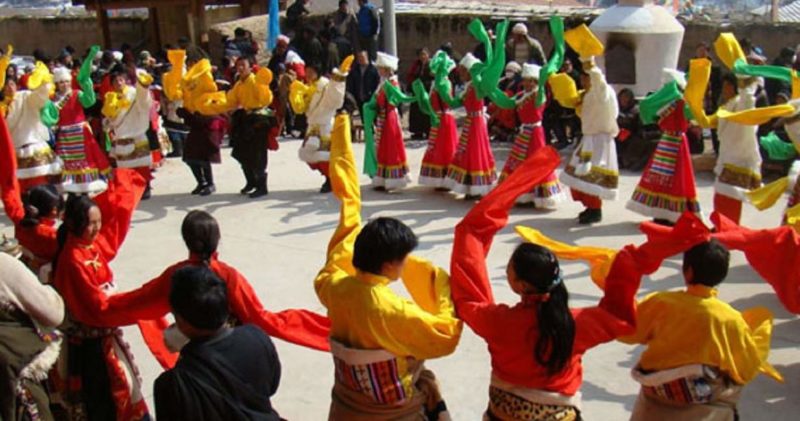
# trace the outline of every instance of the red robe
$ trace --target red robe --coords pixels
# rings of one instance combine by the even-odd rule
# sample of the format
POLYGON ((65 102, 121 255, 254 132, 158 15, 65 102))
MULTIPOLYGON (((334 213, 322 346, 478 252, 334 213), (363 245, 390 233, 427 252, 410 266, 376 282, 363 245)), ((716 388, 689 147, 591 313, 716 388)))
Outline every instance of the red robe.
POLYGON ((495 161, 490 145, 484 108, 484 101, 477 97, 474 88, 470 85, 464 95, 463 104, 467 112, 466 124, 462 129, 456 154, 448 170, 448 179, 447 184, 454 192, 470 195, 484 195, 488 193, 496 180, 495 161))
MULTIPOLYGON (((384 90, 382 87, 377 94, 377 102, 378 114, 375 124, 375 137, 377 144, 377 172, 373 180, 373 185, 385 187, 389 189, 401 188, 406 186, 408 182, 408 169, 403 134, 399 116, 396 106, 390 103, 384 90)), ((391 84, 399 86, 396 78, 391 78, 391 84)))
POLYGON ((546 146, 533 154, 502 184, 478 203, 456 227, 451 264, 451 289, 458 316, 487 342, 492 361, 492 372, 500 379, 516 386, 555 392, 570 396, 578 392, 582 381, 582 355, 593 347, 634 331, 636 318, 635 297, 643 273, 651 273, 659 267, 662 260, 675 251, 676 247, 665 242, 646 244, 639 247, 628 246, 617 253, 605 282, 605 293, 598 306, 571 310, 575 321, 575 337, 572 356, 565 369, 554 375, 548 374, 547 369, 536 361, 533 350, 538 339, 537 303, 527 297, 514 306, 495 303, 486 266, 486 258, 495 234, 507 224, 509 211, 519 196, 547 177, 559 164, 558 152, 546 146))
POLYGON ((697 197, 694 173, 687 139, 685 133, 688 127, 688 122, 685 116, 683 100, 677 100, 662 115, 658 123, 662 133, 655 152, 648 163, 632 196, 627 205, 628 209, 649 217, 669 220, 675 222, 686 211, 700 215, 700 207, 697 197))
POLYGON ((19 182, 16 176, 17 166, 16 155, 4 116, 0 116, 0 162, 4 163, 0 167, 0 191, 2 195, 2 200, 6 214, 14 225, 16 238, 21 246, 31 252, 37 260, 43 263, 49 263, 54 259, 57 249, 55 220, 43 217, 41 223, 34 227, 22 227, 21 222, 25 215, 24 205, 21 199, 21 190, 19 182))
POLYGON ((458 133, 455 119, 447 104, 440 98, 438 92, 434 89, 430 95, 431 106, 438 116, 440 122, 438 127, 431 127, 427 149, 423 158, 420 171, 419 184, 435 187, 444 187, 448 169, 453 160, 458 142, 458 133))
MULTIPOLYGON (((117 169, 107 191, 94 200, 102 213, 102 228, 96 239, 91 244, 80 238, 69 236, 58 258, 54 274, 53 285, 61 295, 72 320, 85 330, 93 330, 105 328, 114 328, 123 324, 137 323, 136 317, 130 317, 126 320, 111 320, 106 314, 108 307, 108 291, 113 288, 113 274, 108 263, 114 259, 129 229, 133 212, 140 199, 145 187, 145 180, 133 169, 117 169)), ((134 401, 132 389, 134 385, 129 382, 123 367, 125 358, 132 367, 131 355, 124 355, 125 343, 115 334, 100 334, 111 386, 111 392, 117 412, 117 419, 122 421, 142 419, 148 412, 145 400, 134 401)), ((144 336, 153 330, 153 326, 166 326, 166 320, 139 321, 144 336)), ((69 386, 81 385, 81 377, 68 382, 69 386)), ((81 341, 81 336, 70 337, 70 341, 81 341)))
MULTIPOLYGON (((307 310, 286 310, 276 313, 265 310, 248 280, 234 268, 220 261, 214 256, 210 263, 210 268, 226 283, 231 314, 242 324, 254 324, 270 335, 300 345, 323 351, 329 351, 329 337, 330 322, 326 317, 307 310)), ((203 264, 199 257, 192 255, 189 259, 175 264, 166 269, 162 274, 135 290, 110 297, 108 308, 112 313, 117 312, 124 318, 132 316, 138 319, 147 320, 160 318, 170 312, 169 297, 172 276, 175 271, 185 266, 203 264)), ((160 336, 152 339, 160 340, 160 336)))

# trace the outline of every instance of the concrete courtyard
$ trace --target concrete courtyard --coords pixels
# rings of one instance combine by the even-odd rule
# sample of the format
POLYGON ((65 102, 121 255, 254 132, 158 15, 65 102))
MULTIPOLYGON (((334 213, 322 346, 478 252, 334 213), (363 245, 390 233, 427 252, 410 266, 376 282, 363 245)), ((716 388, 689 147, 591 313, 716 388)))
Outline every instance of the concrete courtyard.
MULTIPOLYGON (((270 195, 262 200, 251 200, 238 194, 244 180, 228 149, 224 150, 223 164, 214 167, 218 193, 205 198, 187 194, 195 185, 188 168, 178 160, 169 160, 156 174, 152 199, 142 203, 136 212, 131 232, 113 266, 120 291, 131 290, 161 273, 164 268, 188 256, 180 235, 180 224, 187 211, 200 208, 210 212, 219 220, 223 233, 220 258, 238 269, 250 280, 267 309, 304 308, 324 313, 311 284, 324 259, 326 244, 337 223, 339 205, 332 195, 317 194, 322 178, 297 159, 298 140, 284 140, 278 152, 270 153, 270 195)), ((741 254, 734 251, 730 275, 720 290, 720 297, 739 309, 765 305, 776 315, 770 360, 787 380, 784 385, 762 376, 747 386, 739 407, 743 420, 795 420, 800 409, 800 319, 784 310, 770 287, 752 271, 741 254)), ((645 240, 636 227, 644 218, 623 208, 640 174, 622 173, 619 201, 606 203, 603 223, 589 227, 579 227, 575 219, 580 207, 570 201, 551 213, 524 208, 514 209, 509 226, 497 238, 487 262, 498 302, 515 303, 518 299, 507 286, 503 268, 519 239, 512 230, 516 224, 534 227, 553 237, 567 242, 616 248, 645 240)), ((362 175, 363 219, 392 215, 410 225, 420 237, 419 254, 446 268, 449 264, 453 228, 473 203, 415 185, 397 194, 376 193, 366 186, 370 180, 362 175)), ((627 420, 639 388, 628 374, 642 349, 614 342, 592 349, 584 358, 583 413, 586 420, 627 420)), ((282 382, 272 404, 288 420, 326 420, 333 377, 331 356, 276 340, 283 368, 282 382)), ((455 354, 426 363, 439 377, 444 395, 454 420, 479 420, 487 405, 490 370, 489 357, 484 342, 466 327, 455 354)), ((601 293, 588 278, 588 267, 582 263, 563 263, 573 307, 597 304, 601 293)), ((149 353, 136 328, 125 327, 125 334, 132 347, 143 378, 147 397, 152 405, 152 383, 161 370, 149 353)), ((640 294, 681 287, 680 259, 667 260, 660 271, 643 281, 640 294)), ((771 227, 780 223, 780 206, 763 213, 747 206, 742 223, 752 227, 771 227)), ((698 173, 700 199, 706 215, 711 211, 712 173, 698 173)), ((424 142, 408 142, 408 156, 414 180, 425 148, 424 142)), ((505 159, 508 145, 495 145, 499 169, 505 159)), ((0 218, 0 232, 12 234, 7 218, 0 218)), ((354 145, 359 167, 363 156, 363 144, 354 145)))

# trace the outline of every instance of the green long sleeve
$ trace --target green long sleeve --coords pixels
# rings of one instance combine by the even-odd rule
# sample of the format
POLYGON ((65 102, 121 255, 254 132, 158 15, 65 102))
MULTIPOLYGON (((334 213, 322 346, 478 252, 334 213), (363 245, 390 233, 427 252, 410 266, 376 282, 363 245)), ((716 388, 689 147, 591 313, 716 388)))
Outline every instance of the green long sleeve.
POLYGON ((415 97, 403 93, 400 87, 396 86, 387 80, 384 84, 383 87, 388 103, 395 107, 403 103, 411 103, 416 101, 415 97))
POLYGON ((777 160, 789 160, 794 159, 797 155, 797 151, 792 143, 784 142, 774 131, 760 138, 760 145, 763 147, 770 159, 777 160))
POLYGON ((421 111, 429 117, 431 122, 431 127, 438 127, 440 122, 438 116, 431 105, 430 98, 421 80, 417 78, 412 85, 412 89, 417 100, 417 104, 421 111))
POLYGON ((372 99, 363 105, 362 112, 362 117, 364 129, 365 145, 365 152, 363 168, 363 173, 373 178, 377 173, 377 156, 374 135, 374 124, 377 114, 377 93, 372 95, 372 99))
POLYGON ((552 16, 549 23, 550 29, 554 42, 554 50, 550 60, 540 69, 538 89, 536 100, 536 107, 540 107, 546 100, 547 86, 547 82, 550 76, 560 71, 563 64, 565 53, 564 24, 563 18, 556 16, 552 16))
POLYGON ((792 83, 792 77, 794 70, 790 68, 780 66, 768 65, 751 65, 746 63, 743 59, 739 59, 734 64, 732 71, 736 74, 758 77, 763 77, 773 79, 781 80, 788 83, 792 83))
POLYGON ((675 80, 664 85, 657 91, 649 95, 639 103, 640 119, 646 124, 652 124, 658 121, 660 111, 675 101, 680 100, 683 96, 675 80))
POLYGON ((94 58, 100 50, 100 46, 93 45, 85 58, 77 75, 77 81, 82 91, 78 93, 78 98, 81 104, 85 108, 90 108, 96 103, 96 96, 91 78, 91 73, 92 63, 94 58))
POLYGON ((58 123, 59 117, 59 111, 53 102, 48 100, 45 104, 40 111, 40 119, 43 124, 48 127, 52 127, 58 123))

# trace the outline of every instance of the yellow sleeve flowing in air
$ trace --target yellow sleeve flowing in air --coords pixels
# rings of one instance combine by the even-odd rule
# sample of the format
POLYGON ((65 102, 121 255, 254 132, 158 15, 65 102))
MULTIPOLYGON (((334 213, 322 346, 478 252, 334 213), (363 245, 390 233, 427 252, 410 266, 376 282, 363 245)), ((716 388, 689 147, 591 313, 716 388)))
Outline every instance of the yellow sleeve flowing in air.
POLYGON ((272 73, 268 68, 264 67, 259 69, 257 73, 251 73, 246 79, 237 81, 233 88, 227 93, 227 109, 232 110, 238 108, 242 108, 249 111, 261 109, 270 105, 273 99, 273 95, 269 87, 273 77, 272 73))

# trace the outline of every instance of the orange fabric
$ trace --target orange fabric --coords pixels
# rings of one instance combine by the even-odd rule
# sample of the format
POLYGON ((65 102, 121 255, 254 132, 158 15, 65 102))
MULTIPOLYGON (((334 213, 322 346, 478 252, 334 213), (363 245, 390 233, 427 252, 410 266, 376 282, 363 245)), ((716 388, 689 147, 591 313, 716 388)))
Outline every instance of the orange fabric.
POLYGON ((587 209, 602 209, 602 200, 598 196, 590 195, 580 191, 574 189, 570 189, 570 192, 573 199, 575 201, 581 202, 587 209))

